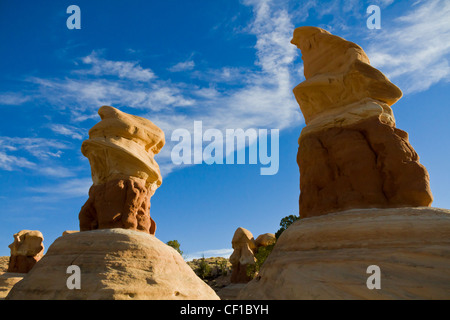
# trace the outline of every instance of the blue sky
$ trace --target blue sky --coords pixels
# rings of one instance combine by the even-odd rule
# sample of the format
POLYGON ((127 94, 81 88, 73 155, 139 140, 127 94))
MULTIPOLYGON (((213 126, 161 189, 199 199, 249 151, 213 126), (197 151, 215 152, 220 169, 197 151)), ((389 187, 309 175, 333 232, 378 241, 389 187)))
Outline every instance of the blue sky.
POLYGON ((80 152, 81 142, 86 139, 88 131, 99 119, 97 111, 101 105, 111 105, 131 114, 147 117, 166 132, 166 145, 156 158, 163 172, 163 183, 151 200, 151 215, 157 224, 156 237, 165 242, 177 238, 186 257, 230 255, 232 237, 237 227, 245 227, 256 236, 268 232, 277 232, 281 218, 298 213, 299 175, 296 161, 297 139, 305 123, 291 90, 303 80, 301 54, 289 41, 295 27, 308 25, 321 27, 362 46, 373 64, 402 89, 404 96, 393 108, 398 127, 410 133, 410 140, 430 174, 435 207, 450 208, 448 193, 450 177, 449 163, 450 39, 450 2, 443 0, 415 1, 374 0, 370 1, 229 0, 161 1, 23 1, 1 0, 0 5, 0 176, 0 255, 8 255, 13 234, 23 229, 41 230, 46 248, 65 230, 78 230, 78 212, 86 200, 91 181, 89 162, 80 152), (170 141, 171 133, 178 128, 193 129, 194 121, 202 121, 204 128, 215 128, 219 130, 256 128, 280 130, 279 171, 273 176, 260 175, 261 164, 211 165, 204 164, 175 166, 169 155, 176 142, 170 141), (381 7, 381 30, 368 30, 366 8, 372 3, 381 7), (66 8, 74 3, 81 8, 81 30, 68 30, 66 8))

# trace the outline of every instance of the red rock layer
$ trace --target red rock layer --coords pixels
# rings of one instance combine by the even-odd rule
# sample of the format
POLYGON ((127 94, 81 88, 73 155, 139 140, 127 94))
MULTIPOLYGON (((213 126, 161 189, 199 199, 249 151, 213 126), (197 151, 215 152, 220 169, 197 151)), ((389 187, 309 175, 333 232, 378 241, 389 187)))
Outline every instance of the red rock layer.
POLYGON ((15 255, 11 255, 10 258, 8 267, 7 272, 16 273, 28 273, 39 260, 40 260, 41 256, 35 256, 15 255))
POLYGON ((150 199, 153 194, 145 185, 145 180, 128 178, 130 179, 122 179, 112 180, 102 184, 92 186, 89 191, 89 198, 79 213, 80 231, 85 231, 99 229, 121 228, 142 231, 154 235, 156 230, 156 225, 150 216, 150 199))
POLYGON ((252 277, 248 276, 247 273, 247 268, 248 264, 244 264, 238 263, 237 265, 233 265, 231 277, 230 282, 233 283, 247 283, 252 280, 252 277))
POLYGON ((300 171, 300 214, 302 218, 322 215, 333 212, 356 208, 374 208, 430 206, 433 200, 429 184, 429 176, 425 167, 419 163, 419 157, 410 144, 407 133, 392 126, 381 123, 377 117, 373 117, 345 127, 337 127, 311 133, 300 137, 297 159, 300 171))

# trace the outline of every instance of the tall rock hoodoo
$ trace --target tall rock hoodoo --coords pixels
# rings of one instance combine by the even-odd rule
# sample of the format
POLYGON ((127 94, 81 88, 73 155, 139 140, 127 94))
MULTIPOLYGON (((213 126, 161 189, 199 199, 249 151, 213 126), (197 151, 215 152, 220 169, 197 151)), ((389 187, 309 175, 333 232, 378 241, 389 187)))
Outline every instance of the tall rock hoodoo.
POLYGON ((293 89, 307 124, 300 134, 297 160, 300 171, 300 195, 299 204, 300 218, 282 233, 257 276, 239 292, 238 299, 450 299, 450 210, 430 208, 433 198, 430 190, 428 174, 408 140, 408 133, 396 128, 391 107, 403 94, 379 71, 370 66, 369 59, 359 46, 316 27, 300 27, 295 30, 292 41, 302 52, 306 80, 293 89), (379 272, 371 278, 371 269, 379 272))
POLYGON ((165 140, 163 131, 147 119, 127 114, 112 107, 104 106, 99 109, 101 120, 89 132, 89 139, 83 142, 81 151, 90 160, 93 184, 89 191, 89 198, 79 213, 80 232, 66 232, 52 243, 46 254, 20 282, 16 283, 5 299, 82 300, 177 300, 183 299, 195 300, 219 299, 215 291, 198 277, 178 252, 155 237, 156 224, 150 217, 150 198, 161 184, 162 179, 158 165, 153 158, 162 148, 165 140), (73 265, 79 272, 72 285, 78 283, 78 288, 69 287, 67 269, 73 265))
POLYGON ((256 264, 256 259, 255 255, 260 247, 266 247, 276 242, 276 238, 274 234, 270 233, 261 234, 255 240, 251 232, 245 228, 239 227, 236 230, 232 239, 232 247, 234 250, 229 259, 232 267, 231 283, 248 283, 252 278, 247 271, 248 266, 256 264))
POLYGON ((232 247, 234 250, 229 259, 232 267, 231 283, 248 283, 251 279, 247 274, 247 266, 254 264, 256 260, 254 255, 256 248, 255 241, 253 236, 251 232, 241 227, 236 230, 232 239, 232 247))
POLYGON ((22 230, 14 235, 14 242, 9 245, 11 253, 7 272, 16 273, 28 273, 39 260, 43 257, 44 249, 43 240, 43 236, 41 232, 36 230, 22 230))
POLYGON ((165 144, 164 132, 147 119, 124 113, 114 107, 102 106, 98 112, 102 120, 89 131, 89 139, 83 142, 81 151, 90 161, 93 183, 89 193, 89 198, 79 213, 80 225, 80 231, 110 228, 121 228, 141 231, 152 234, 156 232, 156 225, 150 216, 150 199, 162 182, 159 166, 154 159, 154 155, 158 153, 165 144))
POLYGON ((430 206, 433 200, 429 184, 429 176, 424 166, 419 163, 419 157, 409 142, 407 133, 395 127, 395 121, 391 106, 402 97, 402 92, 379 71, 370 65, 369 59, 360 46, 315 27, 300 27, 295 30, 292 41, 301 51, 304 64, 304 73, 306 80, 295 87, 294 93, 305 119, 306 125, 300 136, 297 160, 300 171, 300 217, 305 218, 353 208, 377 208, 430 206))

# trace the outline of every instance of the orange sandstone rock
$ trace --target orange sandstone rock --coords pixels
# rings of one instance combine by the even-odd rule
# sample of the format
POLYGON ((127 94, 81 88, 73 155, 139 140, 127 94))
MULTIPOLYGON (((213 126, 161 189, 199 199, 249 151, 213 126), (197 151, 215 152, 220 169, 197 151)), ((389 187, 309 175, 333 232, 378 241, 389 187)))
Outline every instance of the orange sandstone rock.
POLYGON ((257 248, 262 247, 266 247, 275 243, 276 242, 276 238, 275 234, 271 233, 266 233, 258 236, 255 241, 255 244, 257 248))
POLYGON ((15 285, 7 295, 6 300, 187 300, 218 300, 219 298, 212 288, 199 278, 183 259, 177 251, 148 233, 120 228, 71 233, 57 238, 50 246, 46 254, 24 279, 15 285), (80 289, 69 289, 67 285, 68 277, 67 268, 72 265, 80 267, 80 289))
POLYGON ((252 278, 247 273, 247 267, 256 263, 255 255, 260 247, 266 247, 275 243, 276 239, 275 234, 267 233, 259 235, 255 240, 252 233, 248 230, 241 227, 236 230, 232 240, 232 247, 234 250, 229 259, 232 267, 231 283, 248 283, 252 278))
POLYGON ((430 206, 433 199, 429 184, 429 176, 424 166, 420 164, 418 156, 409 142, 407 133, 395 127, 395 120, 390 106, 402 97, 402 92, 379 71, 371 66, 368 58, 361 47, 319 28, 311 27, 299 27, 294 32, 294 36, 291 42, 301 49, 306 80, 293 90, 305 118, 306 125, 300 136, 297 160, 300 172, 300 217, 305 218, 353 208, 430 206))
POLYGON ((79 213, 80 231, 110 228, 122 228, 141 231, 152 234, 156 232, 156 225, 150 216, 150 199, 162 182, 159 166, 153 158, 165 144, 164 132, 147 119, 127 114, 109 106, 104 106, 99 109, 101 121, 89 131, 89 139, 83 142, 81 152, 89 159, 92 173, 93 185, 89 192, 89 198, 79 213))
POLYGON ((246 285, 240 292, 237 299, 278 300, 368 300, 431 300, 450 300, 450 210, 424 207, 415 208, 354 209, 331 214, 297 220, 282 233, 273 250, 261 268, 258 276, 246 285), (367 283, 370 274, 366 271, 370 265, 377 265, 381 271, 381 290, 368 290, 367 283))
POLYGON ((22 230, 14 235, 14 242, 9 245, 11 252, 8 269, 7 272, 14 273, 28 273, 38 261, 42 258, 44 250, 43 239, 43 234, 39 231, 22 230))
POLYGON ((251 232, 246 229, 240 227, 236 230, 234 235, 232 239, 232 247, 234 250, 232 254, 229 259, 232 267, 231 283, 245 283, 251 280, 246 271, 248 265, 255 264, 255 258, 254 254, 256 249, 255 241, 253 236, 251 232))
POLYGON ((368 98, 391 105, 400 99, 402 95, 401 90, 390 82, 388 78, 379 71, 371 66, 369 59, 361 47, 356 44, 334 35, 322 29, 315 27, 302 27, 295 29, 292 41, 302 52, 302 57, 304 64, 304 73, 306 80, 297 86, 293 91, 298 101, 307 124, 314 118, 326 111, 344 106, 368 98))

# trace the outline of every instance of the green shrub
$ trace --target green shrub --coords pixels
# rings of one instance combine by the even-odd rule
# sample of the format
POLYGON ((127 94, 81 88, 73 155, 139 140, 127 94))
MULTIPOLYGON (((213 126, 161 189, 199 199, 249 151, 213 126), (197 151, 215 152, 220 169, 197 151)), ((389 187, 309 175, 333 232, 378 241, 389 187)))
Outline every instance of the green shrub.
POLYGON ((211 275, 211 267, 205 260, 204 255, 200 260, 197 271, 197 275, 203 280, 209 278, 211 275))
POLYGON ((280 227, 281 227, 275 234, 276 238, 278 239, 281 234, 294 222, 300 218, 299 216, 291 215, 284 217, 280 222, 280 227))
POLYGON ((222 260, 215 263, 217 264, 219 271, 220 269, 220 275, 222 275, 226 276, 228 273, 227 260, 222 260))
MULTIPOLYGON (((256 262, 252 265, 248 265, 246 272, 248 277, 254 278, 259 271, 261 267, 268 257, 272 251, 276 243, 273 244, 266 247, 259 247, 257 252, 255 254, 256 262)), ((277 240, 280 236, 289 226, 300 218, 299 216, 291 215, 281 218, 280 224, 280 228, 275 234, 277 240)))
POLYGON ((180 243, 176 240, 170 240, 172 241, 168 241, 166 244, 173 248, 179 253, 181 254, 179 255, 183 255, 183 251, 180 250, 180 243))
POLYGON ((258 250, 255 255, 256 260, 255 264, 251 265, 248 265, 247 268, 246 272, 248 277, 254 278, 255 276, 259 271, 261 267, 268 257, 272 251, 275 245, 275 243, 265 247, 262 246, 258 248, 258 250))

